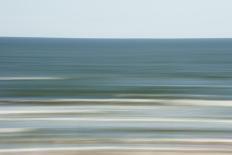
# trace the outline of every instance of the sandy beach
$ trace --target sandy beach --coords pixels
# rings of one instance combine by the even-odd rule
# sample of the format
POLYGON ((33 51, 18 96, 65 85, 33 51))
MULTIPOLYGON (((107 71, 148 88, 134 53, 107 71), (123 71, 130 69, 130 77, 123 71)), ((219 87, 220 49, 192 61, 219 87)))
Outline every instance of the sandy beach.
POLYGON ((2 155, 231 155, 232 153, 232 152, 224 152, 206 151, 30 151, 28 152, 12 152, 0 153, 2 155))

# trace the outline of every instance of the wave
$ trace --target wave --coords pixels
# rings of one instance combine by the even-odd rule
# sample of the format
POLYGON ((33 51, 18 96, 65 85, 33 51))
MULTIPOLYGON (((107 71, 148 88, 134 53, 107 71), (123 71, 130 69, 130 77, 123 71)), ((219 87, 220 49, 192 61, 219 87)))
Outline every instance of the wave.
POLYGON ((190 122, 195 123, 193 122, 200 123, 232 123, 232 120, 224 119, 207 119, 199 118, 201 119, 189 118, 104 118, 98 117, 100 118, 92 117, 81 118, 73 117, 58 117, 60 118, 54 117, 38 118, 34 118, 30 117, 32 118, 0 118, 0 121, 79 121, 102 122, 185 122, 189 123, 190 122))
POLYGON ((131 139, 121 138, 118 140, 125 142, 142 142, 146 143, 147 142, 154 142, 161 143, 159 142, 170 143, 192 143, 190 144, 197 143, 195 144, 200 143, 202 144, 203 143, 209 144, 212 143, 231 144, 232 144, 232 140, 230 139, 211 138, 207 139, 208 138, 199 138, 187 139, 171 138, 167 139, 163 138, 158 138, 154 139, 150 138, 141 138, 131 139))
POLYGON ((0 80, 6 81, 11 80, 59 80, 64 78, 58 77, 0 77, 0 80))
POLYGON ((12 133, 25 132, 32 131, 35 129, 27 128, 0 128, 0 134, 3 133, 12 133))
POLYGON ((141 94, 135 93, 137 94, 129 93, 127 94, 116 94, 113 96, 118 97, 142 97, 140 98, 147 97, 176 97, 189 98, 187 99, 192 98, 190 99, 194 98, 197 99, 201 98, 200 99, 204 98, 208 99, 209 97, 212 98, 216 98, 224 96, 226 97, 230 97, 230 95, 212 95, 206 94, 208 95, 198 94, 141 94))
POLYGON ((117 151, 115 150, 122 151, 205 151, 203 152, 207 151, 211 152, 215 151, 226 152, 232 152, 232 149, 227 147, 217 148, 207 147, 203 148, 197 147, 199 148, 193 147, 179 147, 175 146, 171 147, 166 147, 142 146, 80 146, 76 147, 58 147, 34 148, 28 148, 6 149, 2 149, 1 148, 0 153, 4 153, 17 152, 17 153, 22 152, 34 152, 43 151, 41 152, 48 151, 85 151, 98 150, 102 151, 107 150, 112 150, 117 151))
POLYGON ((99 104, 102 103, 117 103, 121 105, 126 105, 135 103, 139 103, 155 105, 164 105, 183 106, 213 106, 232 107, 232 100, 213 100, 193 99, 134 99, 130 98, 124 99, 117 98, 99 99, 75 99, 71 98, 55 99, 20 99, 14 98, 16 99, 0 99, 0 103, 95 103, 99 104))
POLYGON ((0 115, 3 114, 3 115, 8 114, 50 114, 57 113, 55 114, 62 113, 92 113, 101 112, 98 110, 85 110, 87 109, 79 110, 68 110, 70 109, 64 110, 45 110, 47 109, 39 110, 34 110, 30 109, 28 110, 5 110, 1 111, 0 109, 0 115))

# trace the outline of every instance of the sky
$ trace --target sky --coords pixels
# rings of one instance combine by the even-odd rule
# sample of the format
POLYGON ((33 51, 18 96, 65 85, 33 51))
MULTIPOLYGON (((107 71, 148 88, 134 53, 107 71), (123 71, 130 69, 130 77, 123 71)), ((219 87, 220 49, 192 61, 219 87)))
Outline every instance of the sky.
POLYGON ((54 37, 77 38, 232 38, 232 0, 0 0, 0 36, 19 37, 54 37))

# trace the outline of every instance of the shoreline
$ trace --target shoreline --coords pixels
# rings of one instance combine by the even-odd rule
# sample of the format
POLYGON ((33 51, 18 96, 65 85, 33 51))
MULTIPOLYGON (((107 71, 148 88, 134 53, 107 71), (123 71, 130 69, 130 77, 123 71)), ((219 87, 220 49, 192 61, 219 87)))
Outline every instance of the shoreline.
POLYGON ((0 152, 0 155, 231 155, 232 153, 232 151, 191 151, 175 151, 177 150, 171 151, 131 151, 126 151, 110 150, 112 151, 104 150, 86 150, 80 151, 70 150, 68 151, 33 151, 15 152, 0 152))

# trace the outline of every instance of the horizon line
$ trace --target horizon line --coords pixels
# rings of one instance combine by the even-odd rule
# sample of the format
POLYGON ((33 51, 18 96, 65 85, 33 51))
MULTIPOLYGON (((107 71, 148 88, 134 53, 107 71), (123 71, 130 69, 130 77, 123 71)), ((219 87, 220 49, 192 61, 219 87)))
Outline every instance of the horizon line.
POLYGON ((172 40, 178 39, 176 40, 181 39, 187 39, 185 40, 190 39, 232 39, 232 37, 156 37, 158 38, 152 37, 54 37, 38 36, 0 36, 0 38, 20 38, 24 39, 22 38, 28 39, 26 38, 31 39, 29 38, 34 39, 118 39, 122 40, 133 39, 162 39, 160 40, 165 39, 163 40, 168 39, 166 40, 170 39, 174 39, 172 40))

